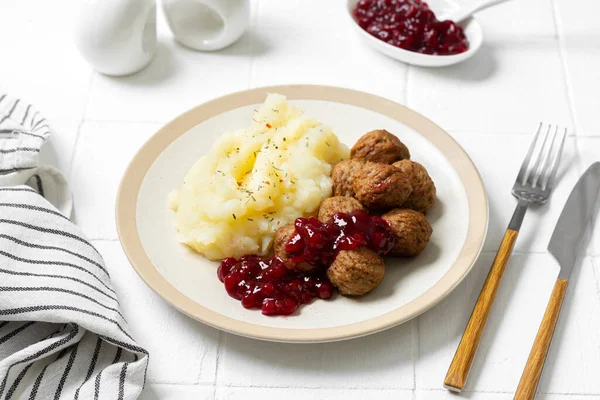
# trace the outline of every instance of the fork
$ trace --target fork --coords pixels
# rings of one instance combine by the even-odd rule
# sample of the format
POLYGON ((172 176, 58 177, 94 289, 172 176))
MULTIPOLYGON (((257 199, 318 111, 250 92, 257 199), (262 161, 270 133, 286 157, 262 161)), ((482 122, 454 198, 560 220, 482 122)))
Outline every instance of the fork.
POLYGON ((517 198, 518 202, 493 263, 484 284, 444 381, 444 387, 452 391, 461 392, 464 387, 492 306, 504 272, 518 235, 519 230, 527 210, 531 204, 544 204, 548 199, 553 187, 567 133, 566 128, 563 134, 559 134, 557 125, 552 134, 552 126, 548 125, 547 130, 542 129, 544 123, 540 123, 532 143, 522 164, 512 190, 512 195, 517 198))

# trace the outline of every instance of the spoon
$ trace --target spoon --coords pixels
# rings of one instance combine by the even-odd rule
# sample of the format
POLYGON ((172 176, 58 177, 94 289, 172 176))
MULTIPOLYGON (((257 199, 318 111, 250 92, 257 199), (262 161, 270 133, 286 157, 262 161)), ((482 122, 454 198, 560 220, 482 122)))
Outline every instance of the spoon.
POLYGON ((457 10, 446 16, 439 16, 438 19, 443 20, 451 20, 456 23, 459 24, 463 22, 474 14, 474 13, 509 0, 482 0, 484 1, 471 2, 460 6, 457 10))
POLYGON ((439 67, 452 65, 463 61, 473 56, 481 46, 483 39, 483 32, 481 26, 472 16, 473 13, 508 0, 483 0, 459 6, 452 0, 431 0, 427 2, 436 15, 439 20, 444 20, 449 19, 460 24, 463 28, 469 42, 469 49, 465 52, 453 55, 432 55, 419 53, 399 48, 385 42, 373 36, 361 28, 355 20, 352 14, 359 0, 347 0, 347 14, 350 18, 352 22, 352 26, 368 45, 386 55, 404 63, 414 65, 428 67, 439 67))

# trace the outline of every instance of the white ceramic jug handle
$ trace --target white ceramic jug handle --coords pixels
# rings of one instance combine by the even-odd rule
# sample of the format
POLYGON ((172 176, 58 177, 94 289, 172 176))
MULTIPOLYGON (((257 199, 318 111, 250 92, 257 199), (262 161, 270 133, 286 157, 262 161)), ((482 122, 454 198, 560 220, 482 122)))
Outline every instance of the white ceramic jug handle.
POLYGON ((250 13, 250 7, 249 0, 164 0, 163 5, 167 19, 176 39, 183 44, 194 49, 206 51, 217 50, 230 45, 240 37, 248 26, 250 13))

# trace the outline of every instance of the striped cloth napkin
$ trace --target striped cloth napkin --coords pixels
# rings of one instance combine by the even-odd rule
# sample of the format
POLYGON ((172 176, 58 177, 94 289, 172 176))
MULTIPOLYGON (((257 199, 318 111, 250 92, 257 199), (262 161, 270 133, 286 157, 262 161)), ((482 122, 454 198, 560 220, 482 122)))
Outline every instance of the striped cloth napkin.
POLYGON ((69 221, 72 204, 68 185, 62 174, 52 167, 40 166, 38 157, 40 149, 51 133, 47 123, 33 107, 18 99, 0 93, 0 400, 19 399, 136 399, 143 389, 148 361, 148 352, 137 344, 130 334, 101 256, 77 226, 69 221))

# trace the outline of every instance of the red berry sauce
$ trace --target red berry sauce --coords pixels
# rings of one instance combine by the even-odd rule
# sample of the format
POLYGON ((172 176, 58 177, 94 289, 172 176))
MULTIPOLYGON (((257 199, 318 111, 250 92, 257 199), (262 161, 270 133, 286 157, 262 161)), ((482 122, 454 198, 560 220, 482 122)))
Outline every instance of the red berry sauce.
POLYGON ((462 27, 451 21, 438 21, 426 3, 419 0, 360 0, 353 12, 354 16, 360 27, 375 37, 391 45, 407 50, 420 53, 435 55, 450 55, 462 53, 468 50, 469 44, 462 27))
POLYGON ((286 245, 286 249, 290 254, 293 261, 309 263, 318 267, 315 271, 307 272, 290 271, 279 257, 264 259, 255 255, 245 255, 239 259, 227 258, 223 260, 217 270, 219 280, 224 283, 225 289, 230 296, 241 301, 243 307, 250 309, 261 308, 263 315, 289 315, 295 312, 300 305, 312 302, 314 298, 331 299, 334 290, 326 275, 326 269, 333 261, 337 252, 367 246, 381 255, 387 254, 395 245, 395 237, 386 222, 380 217, 370 216, 364 211, 359 211, 353 214, 336 213, 332 223, 322 223, 315 217, 295 219, 295 233, 286 245))
POLYGON ((336 213, 331 223, 323 223, 314 217, 295 219, 295 233, 286 245, 286 251, 292 255, 292 260, 297 263, 306 262, 315 265, 329 266, 333 261, 340 250, 352 250, 365 245, 380 255, 386 255, 395 245, 395 238, 386 221, 377 216, 371 216, 365 211, 361 210, 352 214, 336 213))
POLYGON ((312 302, 314 298, 329 299, 333 296, 333 287, 323 271, 308 273, 298 273, 288 270, 282 261, 277 256, 270 259, 264 259, 254 255, 246 255, 239 259, 227 258, 222 261, 217 271, 219 280, 224 283, 225 289, 230 296, 241 301, 243 307, 250 309, 255 308, 261 308, 263 315, 289 315, 295 312, 300 305, 312 302))

